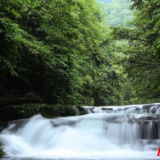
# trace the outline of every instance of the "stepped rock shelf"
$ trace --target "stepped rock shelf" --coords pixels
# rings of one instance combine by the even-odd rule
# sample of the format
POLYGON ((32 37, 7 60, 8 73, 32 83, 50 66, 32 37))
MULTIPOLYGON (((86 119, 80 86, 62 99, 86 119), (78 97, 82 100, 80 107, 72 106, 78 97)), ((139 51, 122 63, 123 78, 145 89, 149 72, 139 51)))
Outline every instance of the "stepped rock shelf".
POLYGON ((160 144, 160 104, 153 104, 149 105, 138 105, 115 107, 117 106, 101 107, 95 107, 85 106, 83 107, 88 114, 81 116, 62 117, 58 118, 50 119, 45 118, 40 115, 37 115, 29 119, 12 121, 6 129, 1 132, 0 136, 0 140, 3 145, 5 151, 10 158, 15 159, 29 158, 32 159, 81 159, 94 159, 99 160, 103 159, 110 160, 148 160, 159 159, 157 154, 160 144))

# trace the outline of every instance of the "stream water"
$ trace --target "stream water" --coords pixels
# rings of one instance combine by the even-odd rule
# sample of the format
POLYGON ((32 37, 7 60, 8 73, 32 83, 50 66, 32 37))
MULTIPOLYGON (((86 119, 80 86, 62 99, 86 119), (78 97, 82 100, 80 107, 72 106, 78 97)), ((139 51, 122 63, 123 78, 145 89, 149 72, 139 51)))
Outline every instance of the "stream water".
POLYGON ((139 105, 119 107, 84 107, 89 114, 82 116, 68 117, 64 118, 48 119, 45 118, 40 115, 37 115, 27 120, 12 121, 7 128, 0 133, 0 141, 4 146, 4 148, 9 158, 3 158, 8 160, 35 159, 63 159, 67 160, 72 159, 76 160, 83 159, 93 159, 100 160, 98 159, 111 160, 149 160, 160 159, 157 154, 160 144, 160 104, 154 104, 150 105, 139 105))

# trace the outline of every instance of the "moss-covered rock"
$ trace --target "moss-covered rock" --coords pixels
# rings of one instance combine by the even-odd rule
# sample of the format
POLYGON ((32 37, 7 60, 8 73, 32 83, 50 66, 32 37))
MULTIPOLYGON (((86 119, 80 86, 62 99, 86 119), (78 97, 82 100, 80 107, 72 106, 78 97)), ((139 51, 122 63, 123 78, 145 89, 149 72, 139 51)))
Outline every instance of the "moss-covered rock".
POLYGON ((28 118, 39 113, 43 115, 42 116, 49 118, 52 118, 62 116, 73 116, 78 114, 79 115, 83 114, 83 111, 81 107, 77 107, 70 105, 56 105, 38 104, 20 104, 22 105, 17 105, 9 106, 0 109, 0 121, 8 121, 15 120, 19 119, 28 118))

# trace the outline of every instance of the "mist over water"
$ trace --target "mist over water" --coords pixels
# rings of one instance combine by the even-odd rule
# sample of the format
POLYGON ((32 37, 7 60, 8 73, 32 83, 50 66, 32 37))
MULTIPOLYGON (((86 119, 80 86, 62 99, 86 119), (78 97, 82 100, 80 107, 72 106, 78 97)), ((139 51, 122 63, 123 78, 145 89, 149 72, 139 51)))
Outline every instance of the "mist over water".
MULTIPOLYGON (((94 114, 89 114, 82 116, 70 117, 64 118, 48 119, 44 118, 40 115, 37 115, 28 120, 22 121, 12 122, 0 135, 0 140, 3 145, 6 152, 8 156, 12 158, 51 159, 103 159, 114 160, 118 159, 123 160, 147 159, 151 160, 154 159, 158 159, 157 154, 159 148, 160 142, 159 137, 158 122, 153 120, 143 119, 143 122, 141 118, 146 116, 146 111, 142 110, 138 111, 135 106, 129 108, 130 111, 124 107, 121 111, 112 107, 112 109, 85 107, 89 111, 94 114)), ((142 109, 142 106, 138 106, 139 109, 142 109)))

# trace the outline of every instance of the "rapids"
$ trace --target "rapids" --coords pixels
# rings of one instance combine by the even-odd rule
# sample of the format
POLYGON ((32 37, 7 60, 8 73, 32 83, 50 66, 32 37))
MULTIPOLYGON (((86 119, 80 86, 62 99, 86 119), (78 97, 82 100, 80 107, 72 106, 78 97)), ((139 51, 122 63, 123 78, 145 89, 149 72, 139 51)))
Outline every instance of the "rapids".
POLYGON ((3 145, 8 157, 13 158, 49 159, 94 159, 117 160, 134 160, 138 159, 147 160, 160 159, 157 154, 160 144, 160 125, 159 104, 155 104, 151 105, 139 105, 119 107, 84 107, 87 113, 91 113, 82 116, 68 117, 63 118, 47 119, 39 115, 37 115, 29 119, 25 120, 12 121, 5 130, 0 133, 0 141, 3 145))

